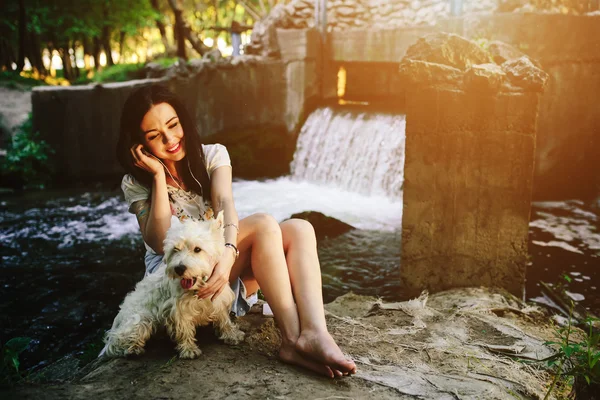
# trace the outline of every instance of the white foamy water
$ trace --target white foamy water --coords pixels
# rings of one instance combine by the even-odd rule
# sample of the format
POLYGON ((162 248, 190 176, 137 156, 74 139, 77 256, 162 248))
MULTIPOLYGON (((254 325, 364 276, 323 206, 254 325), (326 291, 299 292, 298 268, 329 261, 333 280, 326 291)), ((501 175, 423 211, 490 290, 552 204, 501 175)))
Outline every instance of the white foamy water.
MULTIPOLYGON (((233 183, 233 192, 239 217, 243 218, 259 212, 273 215, 278 221, 283 221, 295 213, 306 211, 318 211, 361 229, 392 231, 401 227, 402 203, 385 197, 369 196, 337 189, 327 185, 304 182, 297 182, 288 177, 265 181, 237 181, 233 183)), ((89 204, 85 193, 80 199, 67 199, 74 202, 81 201, 81 204, 63 207, 47 204, 51 208, 43 207, 35 207, 18 214, 9 212, 2 216, 3 229, 0 233, 0 244, 17 249, 23 242, 38 239, 55 244, 59 249, 68 248, 81 243, 107 242, 128 238, 134 241, 140 240, 139 227, 134 215, 128 213, 126 203, 121 196, 113 196, 104 200, 97 204, 89 204)))
POLYGON ((233 185, 233 192, 237 210, 240 218, 259 212, 271 214, 279 221, 289 218, 292 214, 304 211, 318 211, 361 229, 382 230, 393 230, 401 228, 402 208, 402 202, 392 200, 383 196, 369 196, 335 188, 330 185, 305 182, 298 182, 289 177, 284 177, 278 179, 261 182, 257 181, 236 181, 233 185))
POLYGON ((310 114, 300 133, 291 167, 291 174, 295 180, 320 183, 367 195, 384 196, 399 200, 402 196, 406 120, 404 115, 372 112, 363 112, 351 109, 335 109, 328 106, 317 110, 310 114))
MULTIPOLYGON (((69 207, 44 209, 45 208, 31 208, 20 215, 16 214, 7 214, 3 216, 3 223, 12 222, 10 227, 2 232, 0 239, 2 244, 12 247, 19 247, 19 240, 41 239, 50 242, 55 242, 58 248, 67 248, 79 243, 117 240, 130 235, 134 239, 139 233, 139 227, 134 216, 127 212, 127 205, 120 196, 114 196, 103 201, 99 204, 89 205, 82 204, 69 207)), ((84 194, 81 201, 85 203, 86 195, 84 194)))

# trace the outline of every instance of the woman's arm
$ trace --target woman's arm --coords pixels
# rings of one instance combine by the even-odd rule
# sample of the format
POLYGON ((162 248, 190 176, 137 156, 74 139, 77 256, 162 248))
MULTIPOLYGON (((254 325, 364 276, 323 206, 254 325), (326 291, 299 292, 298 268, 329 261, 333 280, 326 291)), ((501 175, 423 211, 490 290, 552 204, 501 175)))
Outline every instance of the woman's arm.
POLYGON ((142 147, 139 145, 132 149, 132 154, 137 162, 136 165, 152 174, 153 178, 152 188, 150 201, 142 201, 134 203, 136 215, 144 241, 158 254, 163 254, 163 242, 166 236, 167 231, 170 227, 171 217, 171 209, 169 201, 166 180, 164 170, 161 164, 154 159, 146 155, 141 151, 142 147))
POLYGON ((237 229, 239 222, 237 213, 233 199, 232 188, 232 171, 230 167, 220 167, 213 172, 211 178, 211 186, 213 210, 216 216, 220 211, 224 211, 224 223, 225 229, 224 234, 226 243, 231 243, 237 246, 237 229))
MULTIPOLYGON (((232 192, 232 171, 230 167, 224 166, 216 169, 211 175, 212 204, 215 215, 222 210, 224 213, 224 234, 226 243, 231 243, 237 246, 238 215, 234 204, 232 192)), ((199 298, 205 298, 209 297, 213 299, 219 295, 229 281, 229 276, 236 257, 233 248, 226 247, 221 257, 215 266, 213 272, 206 285, 197 292, 199 298)))

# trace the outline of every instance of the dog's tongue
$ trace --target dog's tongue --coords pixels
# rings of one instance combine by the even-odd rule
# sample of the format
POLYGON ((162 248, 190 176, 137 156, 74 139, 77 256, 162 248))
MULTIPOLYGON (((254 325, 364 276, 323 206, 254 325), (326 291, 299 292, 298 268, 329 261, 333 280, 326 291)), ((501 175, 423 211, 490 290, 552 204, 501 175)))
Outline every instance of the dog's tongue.
POLYGON ((193 281, 192 279, 188 279, 182 278, 180 284, 181 282, 181 287, 186 290, 191 288, 193 285, 193 281))

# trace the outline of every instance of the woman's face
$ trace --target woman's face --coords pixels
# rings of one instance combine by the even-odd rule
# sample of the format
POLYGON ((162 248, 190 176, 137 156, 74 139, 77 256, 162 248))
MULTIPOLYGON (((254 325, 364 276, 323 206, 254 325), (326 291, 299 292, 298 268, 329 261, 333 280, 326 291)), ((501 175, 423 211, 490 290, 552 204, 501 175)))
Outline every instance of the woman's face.
POLYGON ((179 161, 185 157, 184 133, 176 112, 170 104, 166 103, 161 103, 153 106, 145 115, 141 122, 140 128, 143 132, 143 139, 142 143, 146 149, 159 158, 166 161, 179 161))

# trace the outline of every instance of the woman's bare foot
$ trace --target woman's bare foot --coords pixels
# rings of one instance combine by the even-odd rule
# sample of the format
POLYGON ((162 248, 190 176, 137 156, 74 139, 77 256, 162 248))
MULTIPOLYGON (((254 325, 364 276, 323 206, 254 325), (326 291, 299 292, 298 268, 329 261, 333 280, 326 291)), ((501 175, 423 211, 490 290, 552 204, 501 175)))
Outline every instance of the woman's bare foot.
POLYGON ((326 365, 316 362, 306 358, 297 352, 293 345, 282 345, 279 354, 281 360, 287 363, 302 366, 318 373, 326 376, 330 378, 334 378, 334 376, 341 376, 333 372, 331 368, 326 365))
POLYGON ((320 332, 303 330, 298 339, 295 347, 298 353, 318 362, 325 364, 335 371, 336 370, 342 374, 352 374, 356 373, 356 366, 354 362, 346 359, 344 355, 331 336, 327 331, 320 332))

